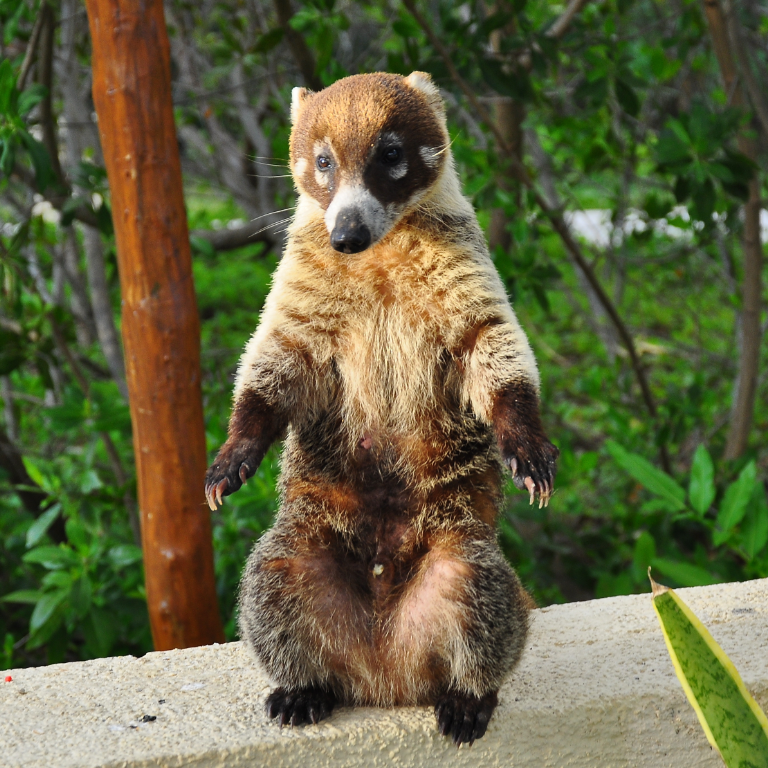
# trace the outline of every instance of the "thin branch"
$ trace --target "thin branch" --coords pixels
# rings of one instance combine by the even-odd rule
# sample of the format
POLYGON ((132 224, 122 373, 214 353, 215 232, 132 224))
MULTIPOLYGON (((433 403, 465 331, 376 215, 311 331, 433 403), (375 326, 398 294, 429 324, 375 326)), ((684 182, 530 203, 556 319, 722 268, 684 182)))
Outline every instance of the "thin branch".
POLYGON ((547 37, 559 39, 565 34, 573 20, 590 0, 571 0, 563 13, 554 23, 547 32, 547 37))
POLYGON ((57 182, 63 189, 68 190, 68 186, 60 164, 53 108, 53 59, 56 23, 54 10, 47 2, 43 2, 41 9, 41 17, 40 50, 38 64, 38 81, 46 88, 46 94, 40 104, 40 119, 43 135, 43 142, 49 154, 52 169, 57 182))
POLYGON ((302 36, 290 26, 290 20, 294 14, 289 0, 273 0, 280 25, 283 30, 286 41, 298 65, 307 86, 313 90, 318 91, 323 88, 323 84, 316 72, 316 63, 313 55, 302 36))
MULTIPOLYGON (((454 64, 451 53, 438 37, 422 14, 416 9, 414 0, 402 0, 405 6, 420 25, 430 43, 440 56, 453 80, 469 101, 475 112, 493 133, 500 151, 508 162, 519 180, 531 191, 537 204, 550 221, 571 256, 583 273, 605 311, 612 321, 627 352, 640 387, 644 403, 651 417, 656 419, 658 411, 649 386, 643 366, 638 355, 631 335, 615 307, 571 233, 559 209, 554 208, 537 189, 525 166, 517 159, 490 115, 471 87, 460 74, 454 64)), ((667 472, 671 469, 666 450, 662 447, 662 463, 667 472)))
POLYGON ((279 238, 267 229, 265 231, 263 221, 259 219, 235 229, 207 230, 195 230, 190 233, 192 237, 196 237, 208 241, 216 251, 227 251, 261 242, 266 244, 266 248, 262 253, 263 257, 279 242, 279 238))
POLYGON ((757 83, 754 76, 747 51, 747 47, 732 2, 726 1, 723 7, 732 49, 735 51, 743 80, 753 108, 762 128, 765 137, 768 138, 768 103, 765 98, 764 91, 757 83))
POLYGON ((23 92, 27 77, 32 67, 37 49, 41 31, 43 24, 43 6, 47 3, 43 2, 38 12, 27 47, 17 81, 17 89, 23 92))

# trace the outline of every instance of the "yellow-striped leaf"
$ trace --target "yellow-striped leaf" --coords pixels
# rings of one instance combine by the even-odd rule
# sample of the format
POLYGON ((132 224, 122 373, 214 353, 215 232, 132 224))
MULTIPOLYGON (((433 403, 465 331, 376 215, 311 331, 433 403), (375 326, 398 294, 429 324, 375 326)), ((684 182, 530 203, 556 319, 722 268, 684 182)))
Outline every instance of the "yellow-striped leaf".
POLYGON ((677 675, 710 743, 719 751, 728 768, 768 768, 768 718, 747 690, 736 668, 705 627, 674 591, 656 583, 650 576, 650 567, 649 576, 653 590, 652 601, 660 622, 667 647, 677 675))

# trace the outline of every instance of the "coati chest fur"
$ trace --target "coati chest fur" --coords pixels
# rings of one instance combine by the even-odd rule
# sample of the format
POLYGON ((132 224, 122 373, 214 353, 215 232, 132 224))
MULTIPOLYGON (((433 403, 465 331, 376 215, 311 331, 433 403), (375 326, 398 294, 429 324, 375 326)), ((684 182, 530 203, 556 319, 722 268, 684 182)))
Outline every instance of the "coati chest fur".
POLYGON ((281 504, 274 526, 255 545, 243 575, 239 605, 241 635, 278 686, 267 700, 267 713, 285 723, 318 722, 337 704, 434 704, 440 730, 459 744, 482 737, 496 704, 498 687, 520 657, 526 635, 529 598, 496 544, 496 522, 502 499, 502 470, 510 470, 518 486, 546 504, 553 490, 557 450, 546 438, 539 418, 538 375, 533 355, 493 266, 473 210, 461 193, 450 150, 443 101, 428 75, 416 72, 406 78, 381 73, 348 77, 316 94, 294 88, 292 108, 291 168, 299 195, 288 240, 259 324, 240 361, 228 438, 206 476, 206 495, 213 510, 253 475, 271 443, 284 437, 280 482, 281 504))

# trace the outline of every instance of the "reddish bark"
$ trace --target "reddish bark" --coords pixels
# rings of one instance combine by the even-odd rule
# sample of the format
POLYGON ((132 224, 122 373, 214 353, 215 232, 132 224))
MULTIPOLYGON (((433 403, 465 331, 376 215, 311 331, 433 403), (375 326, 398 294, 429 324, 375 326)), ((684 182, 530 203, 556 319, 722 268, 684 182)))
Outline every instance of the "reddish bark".
POLYGON ((155 649, 189 647, 223 640, 214 582, 210 519, 203 492, 206 459, 200 383, 199 327, 170 85, 170 54, 161 0, 87 0, 93 51, 93 93, 111 194, 123 304, 122 327, 137 469, 148 606, 155 649))

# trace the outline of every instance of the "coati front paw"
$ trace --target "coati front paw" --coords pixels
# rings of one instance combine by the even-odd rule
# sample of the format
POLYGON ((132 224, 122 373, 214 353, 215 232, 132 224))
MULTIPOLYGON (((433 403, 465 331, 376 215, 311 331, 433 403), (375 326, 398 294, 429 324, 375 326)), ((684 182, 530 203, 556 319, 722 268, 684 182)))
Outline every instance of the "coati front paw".
POLYGON ((223 498, 239 490, 256 471, 263 457, 264 450, 260 448, 259 441, 253 440, 241 440, 235 443, 226 442, 219 452, 214 462, 207 471, 205 481, 205 493, 210 509, 214 512, 223 502, 223 498))
POLYGON ((279 723, 281 728, 285 725, 297 726, 309 723, 316 724, 331 714, 336 702, 335 696, 330 692, 320 688, 305 688, 289 690, 284 688, 277 688, 266 700, 266 712, 269 718, 279 718, 279 723))
POLYGON ((559 449, 544 438, 536 443, 502 451, 503 457, 512 474, 515 485, 520 490, 528 489, 531 505, 537 493, 539 498, 539 507, 547 506, 554 490, 554 482, 556 474, 556 461, 559 454, 559 449))
POLYGON ((488 724, 498 702, 497 692, 492 692, 482 697, 478 697, 471 694, 458 693, 454 691, 445 694, 439 698, 435 708, 439 732, 444 736, 450 735, 454 743, 458 748, 463 743, 468 743, 471 747, 475 740, 481 738, 486 732, 488 724))

